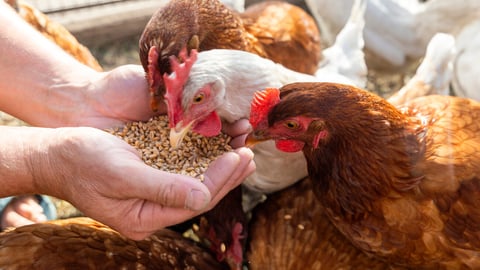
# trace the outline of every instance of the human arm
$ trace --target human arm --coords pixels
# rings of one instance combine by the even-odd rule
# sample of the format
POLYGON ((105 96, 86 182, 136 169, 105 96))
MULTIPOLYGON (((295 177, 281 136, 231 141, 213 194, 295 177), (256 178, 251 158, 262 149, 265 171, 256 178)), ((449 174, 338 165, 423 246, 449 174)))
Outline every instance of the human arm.
MULTIPOLYGON (((149 107, 149 99, 146 80, 142 67, 138 65, 130 65, 122 66, 108 72, 98 72, 82 64, 66 53, 55 44, 44 37, 21 19, 8 5, 0 0, 0 24, 9 27, 0 27, 0 109, 21 119, 32 125, 49 127, 70 126, 91 126, 103 128, 118 125, 125 122, 135 120, 146 120, 153 115, 149 107)), ((166 112, 162 106, 160 113, 166 112)))

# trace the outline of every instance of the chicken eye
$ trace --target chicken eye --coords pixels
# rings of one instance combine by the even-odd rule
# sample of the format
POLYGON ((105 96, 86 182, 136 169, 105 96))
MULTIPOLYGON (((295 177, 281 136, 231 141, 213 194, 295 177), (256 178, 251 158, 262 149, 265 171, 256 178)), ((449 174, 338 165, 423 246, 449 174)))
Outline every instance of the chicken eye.
POLYGON ((193 103, 196 104, 200 103, 204 100, 205 96, 204 93, 201 93, 197 95, 193 98, 193 103))
POLYGON ((288 121, 284 123, 284 125, 286 128, 294 130, 299 128, 299 124, 297 122, 293 121, 288 121))

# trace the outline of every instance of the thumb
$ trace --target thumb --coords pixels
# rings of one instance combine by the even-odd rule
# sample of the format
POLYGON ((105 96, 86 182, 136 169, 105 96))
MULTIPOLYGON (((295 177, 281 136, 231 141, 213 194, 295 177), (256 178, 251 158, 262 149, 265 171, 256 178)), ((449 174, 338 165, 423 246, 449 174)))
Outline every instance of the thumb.
POLYGON ((211 199, 211 194, 207 187, 197 179, 184 175, 165 172, 151 167, 146 168, 142 166, 141 170, 145 176, 133 189, 139 193, 133 196, 157 203, 166 207, 179 208, 185 208, 194 211, 198 211, 203 209, 207 206, 211 199))

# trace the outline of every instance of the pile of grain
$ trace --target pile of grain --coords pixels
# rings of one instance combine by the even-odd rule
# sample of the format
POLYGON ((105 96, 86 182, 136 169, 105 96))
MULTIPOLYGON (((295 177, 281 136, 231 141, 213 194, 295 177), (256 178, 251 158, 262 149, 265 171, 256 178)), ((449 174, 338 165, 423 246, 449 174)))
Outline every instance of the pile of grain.
POLYGON ((155 168, 165 171, 187 175, 203 180, 203 175, 209 164, 219 156, 224 153, 232 150, 228 143, 232 139, 227 135, 223 133, 217 136, 207 138, 193 132, 189 132, 185 137, 182 144, 175 150, 170 146, 169 137, 168 116, 159 116, 151 119, 147 122, 132 122, 127 124, 122 128, 109 129, 108 132, 121 138, 139 151, 145 163, 155 168))

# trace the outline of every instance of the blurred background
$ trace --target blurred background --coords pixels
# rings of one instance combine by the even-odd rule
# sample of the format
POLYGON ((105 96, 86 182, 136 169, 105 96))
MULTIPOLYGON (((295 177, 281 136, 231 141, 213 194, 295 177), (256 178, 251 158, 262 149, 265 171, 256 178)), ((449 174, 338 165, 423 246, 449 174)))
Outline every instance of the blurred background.
POLYGON ((139 63, 138 54, 138 39, 144 27, 154 11, 168 1, 166 0, 51 0, 29 0, 25 1, 44 13, 52 20, 61 24, 75 36, 79 42, 88 47, 106 71, 115 66, 122 64, 139 63))

